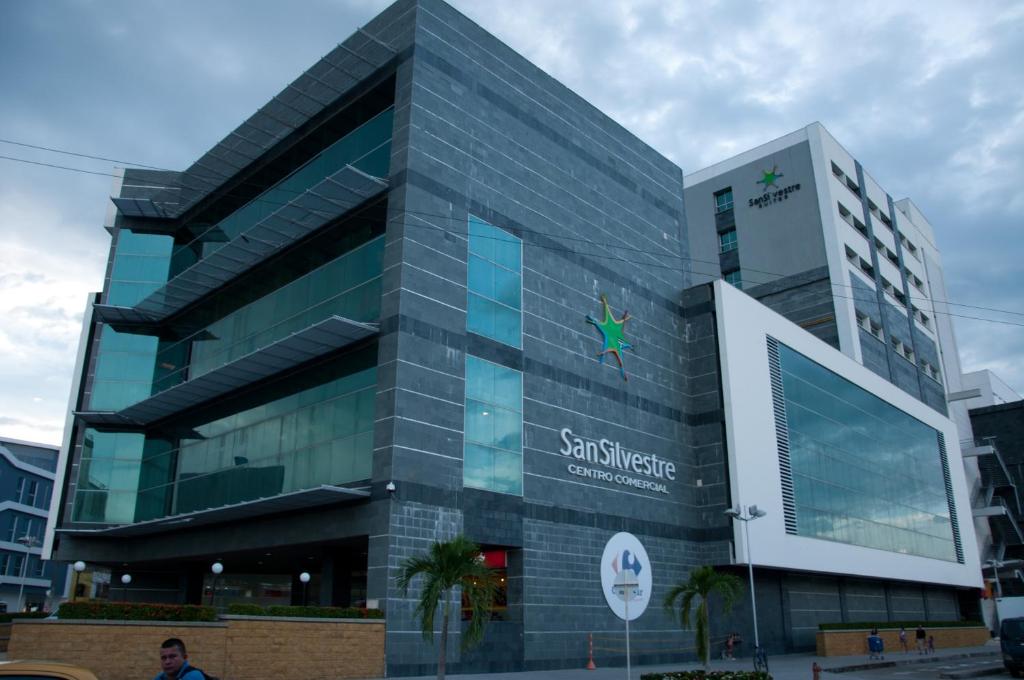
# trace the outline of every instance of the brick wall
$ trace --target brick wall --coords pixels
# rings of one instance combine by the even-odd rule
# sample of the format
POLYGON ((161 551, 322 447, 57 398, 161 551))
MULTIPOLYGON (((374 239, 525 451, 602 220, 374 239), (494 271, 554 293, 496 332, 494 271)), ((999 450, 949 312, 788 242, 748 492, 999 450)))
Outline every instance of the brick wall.
MULTIPOLYGON (((868 655, 866 639, 870 631, 866 629, 856 630, 820 631, 816 633, 816 652, 818 656, 845 656, 868 655)), ((934 637, 936 649, 977 646, 983 645, 991 638, 988 629, 981 627, 959 627, 926 629, 929 635, 934 637)), ((878 630, 884 642, 885 654, 903 654, 898 638, 898 629, 878 630)), ((916 629, 910 628, 907 632, 908 647, 911 653, 916 653, 914 633, 916 629)))
POLYGON ((382 677, 384 668, 384 622, 232 617, 216 623, 182 623, 83 621, 36 621, 14 624, 8 654, 8 659, 29 658, 75 663, 90 669, 102 680, 135 680, 156 675, 159 671, 158 650, 162 640, 176 636, 187 643, 190 661, 205 671, 224 680, 243 680, 272 677, 319 679, 382 677))

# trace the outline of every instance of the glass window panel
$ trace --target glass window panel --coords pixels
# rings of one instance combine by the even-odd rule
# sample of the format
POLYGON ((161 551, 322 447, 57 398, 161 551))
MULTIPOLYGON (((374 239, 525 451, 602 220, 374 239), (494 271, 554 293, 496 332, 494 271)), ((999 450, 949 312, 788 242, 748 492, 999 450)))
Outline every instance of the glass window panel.
POLYGON ((495 428, 494 407, 483 403, 467 399, 465 409, 465 437, 467 441, 488 445, 493 445, 495 441, 494 426, 495 428))
POLYGON ((493 464, 494 450, 488 447, 466 444, 464 452, 464 486, 483 489, 490 489, 493 482, 493 464))
POLYGON ((471 215, 468 219, 469 229, 469 252, 476 254, 485 259, 493 262, 495 259, 495 237, 494 228, 490 225, 479 218, 471 215))
POLYGON ((493 271, 494 283, 493 288, 494 292, 492 297, 502 304, 516 310, 521 309, 521 276, 517 273, 495 267, 493 271))
POLYGON ((465 440, 464 455, 464 486, 522 495, 522 373, 472 356, 466 356, 465 440))
POLYGON ((494 310, 494 333, 491 337, 499 341, 514 347, 521 347, 522 332, 521 328, 522 316, 520 312, 492 302, 494 310))
POLYGON ((522 417, 520 413, 498 408, 493 408, 491 418, 493 422, 493 445, 508 450, 521 451, 522 417))
POLYGON ((469 252, 468 273, 467 329, 516 347, 521 347, 522 301, 521 259, 522 241, 515 236, 489 224, 474 216, 469 216, 468 247, 469 252))
POLYGON ((522 494, 522 454, 499 450, 493 450, 493 489, 499 492, 518 495, 522 494))
POLYGON ((476 255, 471 254, 469 257, 468 268, 468 284, 469 290, 487 298, 496 298, 495 288, 494 273, 497 268, 487 261, 476 255))
POLYGON ((471 292, 468 296, 467 321, 467 330, 488 337, 495 338, 495 313, 496 303, 490 301, 471 292))

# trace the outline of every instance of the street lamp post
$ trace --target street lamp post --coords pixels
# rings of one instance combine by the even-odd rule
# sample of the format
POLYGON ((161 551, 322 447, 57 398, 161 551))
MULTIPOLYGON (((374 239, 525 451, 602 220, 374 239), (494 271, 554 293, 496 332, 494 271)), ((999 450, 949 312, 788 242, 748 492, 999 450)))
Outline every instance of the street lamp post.
POLYGON ((86 562, 79 560, 73 563, 73 568, 75 572, 75 580, 72 595, 72 601, 77 600, 77 588, 80 575, 86 568, 86 562))
POLYGON ((990 559, 985 562, 992 567, 996 585, 993 601, 994 615, 995 619, 994 624, 995 631, 998 633, 1000 626, 1000 618, 998 608, 998 603, 1002 596, 1001 587, 998 570, 1005 564, 1001 561, 996 559, 990 559))
POLYGON ((302 572, 299 576, 299 580, 301 581, 303 590, 303 606, 307 606, 307 585, 309 582, 311 577, 308 572, 302 572))
POLYGON ((129 585, 132 581, 132 575, 126 573, 121 576, 121 581, 123 585, 123 601, 127 602, 127 590, 129 585))
POLYGON ((211 569, 213 576, 211 587, 210 607, 214 605, 214 600, 217 578, 223 571, 224 567, 221 562, 217 561, 212 564, 211 569))
POLYGON ((24 611, 25 607, 24 598, 24 591, 25 579, 27 576, 27 568, 29 559, 31 555, 31 548, 38 544, 38 539, 34 536, 27 534, 18 538, 17 542, 25 546, 25 555, 22 566, 21 582, 19 590, 19 611, 24 611))
POLYGON ((754 505, 745 507, 738 505, 736 507, 725 510, 725 514, 734 520, 743 521, 749 581, 750 585, 755 649, 755 657, 760 648, 758 630, 757 613, 750 540, 749 535, 749 522, 764 516, 768 513, 754 505))

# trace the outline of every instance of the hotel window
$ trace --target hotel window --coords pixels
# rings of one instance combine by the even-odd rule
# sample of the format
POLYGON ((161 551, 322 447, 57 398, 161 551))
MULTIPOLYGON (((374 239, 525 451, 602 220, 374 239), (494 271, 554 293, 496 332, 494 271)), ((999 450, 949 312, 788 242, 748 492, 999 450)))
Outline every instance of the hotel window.
POLYGON ((464 450, 464 486, 522 496, 522 372, 472 356, 466 355, 464 450))
POLYGON ((720 253, 729 252, 738 248, 736 229, 731 229, 720 234, 719 233, 720 253))
POLYGON ((742 289, 742 283, 741 274, 739 268, 731 271, 723 273, 723 277, 726 282, 738 288, 742 289))
POLYGON ((724 212, 733 209, 733 193, 731 187, 728 187, 720 191, 714 193, 715 207, 716 214, 724 212))
POLYGON ((522 291, 521 274, 522 240, 474 216, 469 216, 469 237, 467 330, 518 348, 522 346, 522 291))

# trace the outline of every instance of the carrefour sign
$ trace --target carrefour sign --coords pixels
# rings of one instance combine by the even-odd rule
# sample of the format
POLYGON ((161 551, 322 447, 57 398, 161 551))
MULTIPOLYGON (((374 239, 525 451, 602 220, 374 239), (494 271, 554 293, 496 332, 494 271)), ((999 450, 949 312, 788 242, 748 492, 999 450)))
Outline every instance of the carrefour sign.
POLYGON ((644 547, 634 535, 626 532, 621 532, 614 535, 606 544, 601 561, 601 578, 602 588, 606 601, 616 616, 624 620, 634 620, 644 613, 650 601, 653 582, 651 564, 644 547))
POLYGON ((676 465, 654 454, 642 454, 624 449, 619 442, 603 438, 595 440, 577 436, 568 428, 564 428, 559 432, 562 443, 560 453, 575 460, 566 467, 570 473, 577 476, 611 482, 636 488, 668 494, 667 484, 663 480, 675 481, 676 477, 676 465))

